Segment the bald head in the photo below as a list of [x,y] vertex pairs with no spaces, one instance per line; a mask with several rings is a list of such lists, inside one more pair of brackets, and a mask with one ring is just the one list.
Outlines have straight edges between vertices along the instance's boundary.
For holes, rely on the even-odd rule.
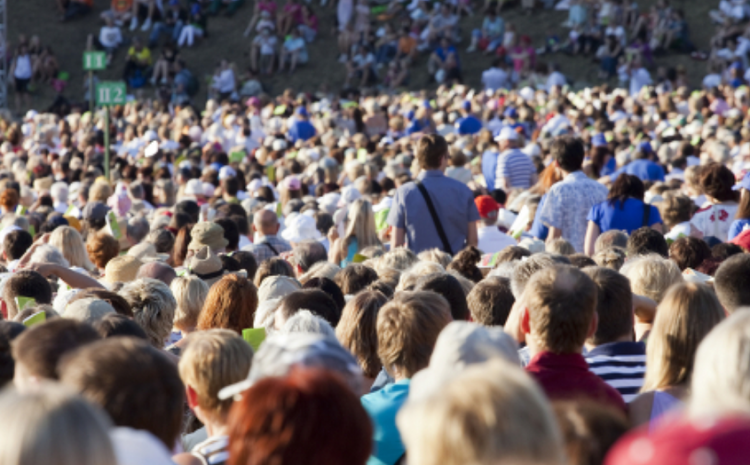
[[166,264],[161,262],[151,262],[143,265],[139,268],[136,279],[145,278],[149,278],[158,280],[169,286],[174,278],[176,277],[176,273],[173,268]]
[[280,227],[276,213],[267,209],[263,209],[253,214],[253,229],[263,235],[276,235]]

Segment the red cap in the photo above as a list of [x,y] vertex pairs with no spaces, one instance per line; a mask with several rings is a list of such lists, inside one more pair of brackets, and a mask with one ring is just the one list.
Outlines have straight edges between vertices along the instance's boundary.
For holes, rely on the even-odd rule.
[[685,420],[665,424],[649,434],[648,427],[640,429],[624,437],[611,449],[605,461],[605,465],[677,465],[705,463],[720,465],[734,465],[747,464],[750,456],[750,419],[743,417],[729,417],[725,418],[706,418],[689,421]]
[[735,237],[730,242],[741,247],[746,250],[750,250],[750,230],[745,230]]
[[478,210],[481,218],[488,218],[490,219],[497,218],[497,213],[501,206],[490,196],[486,195],[483,195],[475,198],[475,203]]

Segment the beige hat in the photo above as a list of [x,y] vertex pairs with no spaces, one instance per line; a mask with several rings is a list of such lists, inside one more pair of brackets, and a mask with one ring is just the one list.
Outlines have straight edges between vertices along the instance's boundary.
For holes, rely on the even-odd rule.
[[40,178],[35,180],[33,185],[34,191],[38,192],[49,191],[51,187],[54,182],[53,178],[48,176],[49,177]]
[[195,225],[191,232],[191,237],[192,239],[188,247],[188,250],[198,250],[205,246],[210,247],[214,252],[218,250],[223,249],[228,245],[228,241],[224,237],[224,230],[220,225],[210,222],[202,222]]
[[301,289],[300,283],[295,279],[285,276],[276,275],[264,279],[258,291],[258,299],[260,303],[273,299],[281,298],[297,290]]
[[118,282],[126,282],[133,281],[136,277],[139,268],[143,265],[142,261],[135,257],[130,255],[122,255],[114,258],[108,262],[105,268],[104,277],[105,281],[112,284]]
[[186,267],[189,273],[200,278],[210,286],[220,279],[225,273],[221,259],[207,246],[203,246],[197,253],[188,260]]
[[157,253],[155,246],[151,243],[147,242],[142,242],[130,248],[127,254],[128,255],[135,257],[142,261],[143,263],[147,263],[155,261],[165,261],[169,258],[169,254],[163,254]]
[[67,305],[62,315],[63,318],[73,319],[85,323],[92,324],[101,319],[108,314],[115,313],[114,308],[106,301],[100,299],[88,298],[77,300]]

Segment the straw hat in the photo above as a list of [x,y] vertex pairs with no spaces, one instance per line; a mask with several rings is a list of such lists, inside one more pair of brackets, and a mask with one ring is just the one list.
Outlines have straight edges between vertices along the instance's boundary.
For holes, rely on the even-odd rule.
[[203,246],[197,253],[188,260],[186,267],[189,273],[198,277],[207,283],[209,287],[219,280],[225,273],[221,259],[215,254],[211,250],[208,246]]
[[130,248],[127,254],[128,255],[135,257],[144,263],[147,263],[155,261],[165,261],[169,258],[169,254],[162,254],[158,253],[154,244],[147,242],[142,242]]
[[187,249],[195,251],[200,249],[204,246],[208,246],[214,251],[223,249],[228,245],[228,241],[224,237],[224,230],[220,225],[210,222],[202,222],[195,225],[191,232],[192,239]]
[[107,283],[126,282],[135,280],[139,268],[143,265],[142,261],[135,257],[130,255],[122,255],[114,258],[107,263],[104,274],[104,279]]

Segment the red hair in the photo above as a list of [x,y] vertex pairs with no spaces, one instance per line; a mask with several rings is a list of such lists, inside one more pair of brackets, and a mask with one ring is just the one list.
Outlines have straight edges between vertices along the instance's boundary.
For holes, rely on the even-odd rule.
[[324,370],[295,368],[286,377],[271,377],[263,379],[254,384],[231,409],[228,421],[229,447],[229,465],[296,465],[307,463],[334,465],[365,465],[371,451],[373,432],[370,420],[359,399],[336,374]]

